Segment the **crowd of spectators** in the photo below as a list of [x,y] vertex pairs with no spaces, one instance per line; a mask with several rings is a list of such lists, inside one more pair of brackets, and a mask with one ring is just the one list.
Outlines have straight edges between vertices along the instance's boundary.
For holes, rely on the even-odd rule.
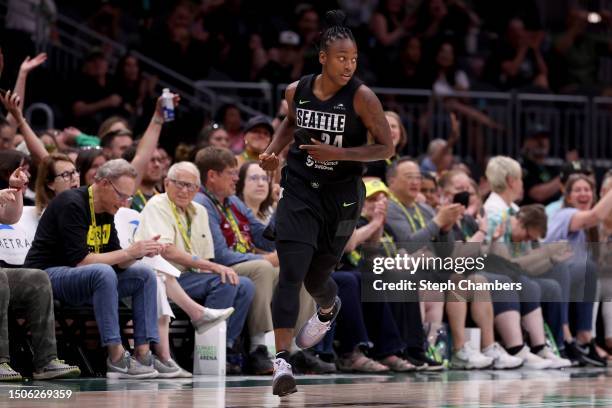
[[[111,80],[104,48],[88,52],[64,130],[47,129],[36,134],[22,113],[28,75],[45,62],[45,54],[23,59],[11,90],[0,95],[6,114],[0,126],[0,224],[19,225],[32,205],[37,226],[20,265],[0,260],[0,308],[0,334],[7,333],[8,308],[24,307],[33,339],[35,379],[77,376],[79,369],[56,358],[52,298],[72,306],[93,305],[101,346],[107,348],[107,375],[112,378],[187,377],[191,374],[175,362],[168,334],[174,306],[184,310],[197,332],[203,332],[219,321],[227,319],[227,373],[271,374],[272,362],[265,335],[273,329],[270,303],[279,278],[278,257],[267,226],[274,224],[276,204],[281,197],[278,173],[265,173],[256,162],[289,108],[282,102],[274,121],[258,115],[244,122],[238,107],[229,103],[219,111],[215,122],[184,139],[183,149],[168,153],[162,146],[165,124],[154,78],[142,77],[136,57],[125,55]],[[551,143],[546,129],[536,128],[524,139],[521,161],[503,156],[486,158],[484,179],[480,180],[452,152],[461,131],[460,120],[452,114],[449,138],[432,140],[426,152],[419,152],[397,113],[386,111],[397,155],[388,160],[368,164],[364,170],[366,204],[334,277],[344,306],[335,326],[321,343],[308,350],[293,348],[291,360],[298,372],[369,372],[425,370],[497,368],[560,368],[575,365],[605,366],[612,347],[610,299],[598,297],[611,293],[607,278],[612,210],[612,174],[607,173],[598,187],[593,170],[578,160],[569,160],[560,170],[546,166]],[[485,78],[498,89],[555,89],[546,63],[552,51],[576,62],[587,37],[583,11],[572,10],[566,31],[553,43],[533,15],[496,14],[499,43],[487,43],[490,56],[478,62],[487,50],[474,45],[493,29],[480,14],[493,12],[478,2],[428,0],[418,3],[387,0],[378,5],[341,0],[362,42],[364,76],[397,80],[406,77],[406,86],[430,88],[447,97]],[[150,14],[132,13],[111,1],[93,10],[79,1],[71,9],[89,13],[82,19],[99,32],[157,54],[155,58],[186,75],[251,80],[289,81],[318,69],[316,44],[319,11],[328,3],[271,5],[237,1],[177,2],[167,9],[154,2]],[[521,284],[523,291],[466,290],[426,293],[398,302],[361,302],[363,274],[372,255],[414,254],[418,249],[440,257],[488,255],[484,270],[453,277],[424,269],[430,279]],[[113,216],[124,206],[141,213],[140,224],[130,245],[121,247]],[[124,349],[118,319],[118,300],[128,297],[132,300],[134,351]],[[176,279],[135,261],[159,254],[182,272]],[[21,378],[10,364],[7,335],[0,341],[0,380]],[[569,66],[565,86],[588,87],[591,73]],[[603,300],[604,341],[596,342],[592,326],[599,299]],[[316,308],[311,296],[301,288],[299,328]],[[481,329],[480,345],[468,341],[465,330],[469,325]],[[447,356],[442,346],[445,321],[453,338]],[[454,111],[479,116],[463,101],[455,100]],[[173,95],[174,108],[180,108],[180,96]],[[151,35],[133,35],[141,28]],[[407,158],[407,147],[417,153]]]

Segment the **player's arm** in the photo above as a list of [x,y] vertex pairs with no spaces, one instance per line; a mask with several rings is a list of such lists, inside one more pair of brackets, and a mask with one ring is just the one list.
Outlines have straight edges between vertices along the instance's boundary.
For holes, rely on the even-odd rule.
[[365,86],[361,86],[357,91],[354,100],[354,108],[374,140],[373,144],[362,146],[343,149],[345,157],[343,160],[358,161],[372,161],[383,160],[392,157],[394,153],[394,148],[388,122],[385,116],[379,99],[371,89]]
[[265,170],[271,171],[276,169],[280,162],[278,156],[283,149],[293,140],[293,133],[295,129],[295,120],[294,97],[298,82],[298,80],[289,85],[285,91],[285,98],[288,104],[288,110],[287,115],[276,130],[270,144],[264,152],[259,157],[261,167]]

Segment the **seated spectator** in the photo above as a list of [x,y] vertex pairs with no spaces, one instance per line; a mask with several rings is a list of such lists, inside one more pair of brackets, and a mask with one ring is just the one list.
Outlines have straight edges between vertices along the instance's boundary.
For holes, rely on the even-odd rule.
[[433,0],[424,0],[420,4],[415,14],[415,18],[416,24],[413,31],[422,38],[425,49],[431,49],[432,44],[437,43],[445,39],[451,39],[453,47],[456,49],[459,55],[465,55],[465,39],[470,29],[477,28],[480,24],[480,19],[476,13],[467,5],[471,2],[457,1]]
[[525,196],[523,197],[522,204],[528,204],[537,203],[545,205],[555,200],[559,197],[561,186],[557,168],[553,168],[544,163],[549,156],[550,146],[550,133],[547,129],[540,125],[535,125],[529,132],[524,142],[522,150],[523,183],[525,192]]
[[[229,136],[226,130],[219,123],[214,123],[203,128],[198,137],[196,144],[196,149],[198,150],[210,146],[218,147],[223,148],[229,148],[230,143]],[[198,151],[194,151],[194,155]]]
[[571,161],[563,164],[559,172],[560,186],[561,197],[557,200],[549,203],[546,207],[546,214],[549,219],[560,209],[562,208],[565,194],[565,186],[569,178],[573,174],[583,174],[589,177],[594,177],[593,169],[588,165],[580,161]]
[[35,191],[36,195],[35,199],[35,203],[38,214],[41,215],[53,198],[64,191],[71,189],[78,188],[80,185],[79,173],[74,164],[67,155],[59,153],[52,153],[44,159],[38,168]]
[[592,335],[592,317],[593,309],[592,305],[595,300],[598,268],[592,259],[591,249],[586,243],[598,241],[597,234],[597,227],[599,223],[607,219],[612,213],[612,192],[608,191],[595,205],[595,186],[590,177],[580,174],[570,176],[565,186],[564,201],[564,206],[551,217],[545,242],[550,244],[561,241],[568,241],[573,254],[569,262],[570,266],[570,281],[571,285],[567,285],[568,299],[576,302],[577,321],[575,329],[577,333],[575,342],[569,330],[569,324],[564,328],[565,344],[569,357],[596,366],[605,366],[606,362],[597,353]]
[[[46,380],[77,377],[81,374],[78,367],[69,365],[57,359],[57,351],[55,335],[55,323],[52,291],[48,276],[43,271],[36,269],[12,268],[0,259],[0,381],[22,381],[23,377],[10,366],[8,320],[9,308],[24,310],[26,319],[31,333],[34,371],[33,376],[34,380]],[[10,175],[8,188],[0,190],[0,224],[14,224],[20,219],[23,207],[22,189],[27,185],[28,175],[20,166]]]
[[[358,225],[348,242],[341,262],[343,265],[342,269],[333,273],[332,277],[338,286],[338,295],[342,301],[343,306],[336,321],[336,338],[339,343],[338,352],[339,356],[338,363],[340,370],[351,372],[382,372],[391,370],[398,372],[411,371],[417,369],[413,364],[401,357],[405,344],[402,338],[389,304],[384,302],[361,302],[362,278],[360,270],[366,261],[364,257],[363,244],[374,245],[385,250],[380,252],[391,257],[396,255],[391,252],[395,246],[392,234],[385,222],[389,192],[384,183],[378,180],[370,180],[365,183],[366,187],[366,199]],[[372,359],[366,356],[365,351],[369,351],[377,360]]]
[[390,159],[366,163],[366,171],[363,177],[376,177],[385,183],[386,177],[386,171],[389,165],[399,158],[402,154],[404,149],[408,143],[408,137],[406,129],[403,125],[400,117],[396,112],[390,111],[385,111],[385,116],[390,127],[392,139],[395,150],[395,156]]
[[277,84],[290,83],[299,79],[302,71],[302,61],[300,51],[300,38],[298,34],[292,31],[287,30],[280,32],[278,40],[278,48],[270,49],[270,59],[266,65],[260,70],[257,76],[260,80],[265,80],[273,84]]
[[[560,284],[552,278],[536,277],[550,270],[553,264],[549,262],[550,257],[532,252],[527,242],[538,239],[544,232],[541,227],[533,228],[534,234],[540,234],[532,236],[525,230],[513,239],[523,243],[518,245],[513,241],[511,233],[512,226],[507,227],[511,217],[519,213],[519,207],[514,203],[523,197],[523,188],[521,168],[519,163],[513,159],[503,156],[496,156],[489,161],[486,171],[486,175],[491,187],[492,191],[485,203],[484,207],[487,218],[487,242],[493,242],[500,241],[503,245],[493,247],[492,251],[498,247],[511,249],[507,258],[520,267],[519,273],[512,273],[513,277],[523,284],[524,289],[520,294],[521,301],[520,306],[522,324],[530,335],[533,354],[523,343],[521,337],[521,344],[513,349],[511,345],[505,344],[511,354],[516,354],[516,348],[520,347],[519,354],[525,354],[526,366],[531,366],[535,368],[549,368],[552,363],[545,364],[534,357],[540,357],[550,360],[547,356],[540,353],[544,350],[545,334],[543,328],[543,314],[541,305],[545,305],[547,300],[556,300],[562,298],[558,293]],[[554,324],[558,324],[558,320],[562,320],[562,311],[553,310],[546,313],[554,317],[547,319]],[[535,258],[546,263],[534,262]],[[561,319],[557,315],[557,311],[561,315]]]
[[274,130],[269,120],[263,116],[255,116],[246,123],[244,130],[244,140],[245,148],[243,152],[236,156],[239,167],[246,162],[254,162],[259,160],[259,155],[264,152],[268,145],[270,144]]
[[133,55],[128,53],[121,58],[117,64],[115,79],[118,94],[123,98],[123,107],[131,119],[130,121],[135,129],[138,125],[138,119],[142,117],[147,118],[155,108],[156,95],[155,88],[157,84],[157,77],[144,76],[141,70],[139,60]]
[[[197,331],[202,332],[216,323],[227,318],[236,309],[229,321],[227,335],[227,347],[231,350],[242,330],[255,289],[251,281],[245,277],[240,277],[230,268],[210,261],[214,256],[214,247],[208,221],[208,216],[205,208],[192,201],[199,188],[200,175],[198,169],[190,162],[180,162],[172,166],[165,181],[166,193],[154,196],[145,205],[135,237],[136,241],[145,240],[151,237],[160,236],[158,242],[165,246],[162,256],[173,264],[182,272],[178,279],[165,274],[164,279],[168,296],[172,300],[188,314]],[[180,367],[171,359],[169,345],[163,341],[156,347],[156,367],[159,372],[176,373],[180,372]],[[160,319],[160,339],[167,338],[169,319],[167,315]],[[228,359],[228,373],[240,373],[240,367],[234,367]]]
[[[612,353],[612,279],[611,275],[612,265],[612,215],[610,215],[599,225],[599,260],[601,295],[600,299],[602,303],[601,311],[604,327],[605,346],[608,353]],[[604,197],[608,192],[612,190],[612,171],[608,171],[604,177],[601,185],[600,196]]]
[[[387,178],[391,194],[387,218],[387,222],[396,240],[398,248],[402,248],[411,253],[433,242],[441,242],[450,243],[454,241],[450,230],[460,215],[461,206],[457,204],[442,206],[437,214],[428,205],[416,202],[420,189],[422,177],[418,164],[408,158],[404,157],[392,164],[387,171]],[[403,319],[399,316],[411,316],[410,321],[413,326],[411,330],[403,329],[403,333],[410,333],[410,337],[403,336],[404,340],[408,345],[406,357],[410,357],[409,361],[419,367],[425,364],[439,368],[442,364],[432,359],[433,355],[425,356],[423,352],[423,332],[421,320],[429,321],[426,316],[421,316],[418,304],[415,311],[409,309],[416,306],[410,303],[393,303],[392,307],[399,322]],[[442,300],[425,306],[426,310],[435,308],[440,315],[443,311],[444,304]]]
[[266,225],[268,224],[274,212],[276,204],[273,197],[273,192],[272,181],[268,174],[255,162],[247,162],[240,167],[237,185],[236,186],[236,195],[245,203],[260,222]]
[[400,0],[382,0],[373,14],[370,23],[370,30],[376,42],[374,49],[374,57],[376,70],[379,78],[388,78],[398,58],[401,44],[403,39],[407,36],[409,31],[413,26],[415,22],[414,18],[406,13],[405,2]]
[[101,146],[105,155],[108,160],[121,158],[127,149],[133,145],[133,133],[129,130],[120,129],[118,130],[108,132],[101,137]]
[[101,139],[106,135],[111,132],[116,132],[122,130],[130,131],[129,122],[124,117],[120,116],[110,116],[101,123],[99,129],[98,127],[97,136]]
[[602,94],[602,85],[598,77],[601,55],[609,55],[612,51],[612,42],[608,36],[589,30],[588,14],[587,10],[573,8],[568,11],[566,30],[553,38],[553,56],[556,63],[555,70],[551,70],[551,81],[560,93],[578,93],[596,96]]
[[421,160],[420,169],[421,173],[431,173],[441,175],[443,172],[451,169],[453,162],[453,146],[458,142],[460,135],[460,124],[455,114],[451,113],[450,115],[451,125],[451,131],[448,140],[440,139],[434,139],[429,143],[426,156]]
[[440,197],[438,189],[438,184],[435,176],[430,173],[422,173],[422,179],[420,192],[425,198],[427,206],[428,205],[436,211],[440,204]]
[[[252,307],[247,318],[251,345],[249,359],[247,366],[249,372],[259,374],[271,374],[273,368],[264,339],[265,333],[273,329],[271,307],[272,296],[278,281],[278,257],[275,251],[274,242],[262,237],[265,227],[245,204],[235,196],[238,173],[236,158],[229,150],[212,147],[208,147],[197,153],[195,162],[200,171],[202,182],[202,193],[196,194],[195,201],[205,206],[207,210],[215,248],[215,262],[232,267],[239,275],[249,277],[255,285],[256,289]],[[301,327],[314,312],[314,301],[302,286],[300,294],[300,312],[296,327]]]
[[[496,281],[504,283],[521,282],[522,291],[490,291],[490,297],[493,302],[493,309],[495,326],[507,349],[515,355],[511,357],[519,357],[526,367],[535,368],[560,368],[572,365],[569,360],[558,358],[549,346],[541,347],[544,336],[544,330],[540,305],[536,300],[541,292],[541,299],[547,301],[558,300],[561,296],[561,287],[552,279],[542,280],[502,273],[506,270],[499,267],[498,263],[485,261],[485,269],[477,274],[490,282]],[[477,219],[466,210],[458,224],[453,228],[456,239],[468,243],[459,247],[461,256],[476,256],[487,253],[483,251],[489,229],[486,217],[477,214]],[[458,171],[450,171],[441,178],[440,184],[444,193],[443,202],[452,202],[457,194],[469,191],[470,179],[465,173]],[[542,224],[537,222],[537,217],[529,216],[520,218],[526,220],[530,234],[525,233],[527,227],[521,224],[512,229],[514,236],[508,239],[508,245],[517,245],[531,237],[543,235]],[[542,303],[553,329],[561,329],[561,309],[558,304]],[[524,347],[521,335],[521,313],[526,320],[525,327],[530,331],[531,351]],[[495,360],[495,368],[502,368],[505,364],[498,364],[504,360],[505,351],[501,350],[501,361]],[[484,354],[493,357],[497,348],[483,350]],[[518,267],[511,270],[520,273]]]
[[78,154],[76,162],[76,167],[80,175],[80,186],[88,186],[93,184],[98,168],[105,164],[107,160],[101,148],[90,148],[86,149],[81,149]]
[[108,75],[108,62],[103,52],[99,49],[93,49],[85,58],[82,69],[82,75],[75,83],[73,89],[74,94],[71,107],[75,126],[89,134],[93,134],[98,128],[103,119],[114,114],[119,114],[123,112],[122,105],[123,101],[122,97],[118,94]]
[[229,149],[236,154],[240,154],[244,149],[244,141],[242,129],[242,117],[239,108],[234,104],[226,104],[220,108],[216,115],[216,122],[221,124],[226,131],[229,137]]
[[[114,215],[120,207],[129,203],[135,190],[136,171],[125,160],[112,160],[98,168],[93,186],[67,190],[52,200],[41,218],[34,240],[26,258],[25,266],[44,269],[49,276],[55,299],[69,305],[93,304],[94,312],[100,333],[102,345],[108,349],[107,378],[150,378],[158,376],[148,344],[159,342],[157,326],[156,281],[154,272],[146,266],[133,264],[140,258],[159,254],[164,247],[154,239],[138,242],[125,249],[121,249],[114,225]],[[131,356],[122,346],[118,312],[119,297],[131,297],[133,310],[135,355]]]
[[508,23],[504,39],[494,48],[487,65],[485,74],[490,82],[497,85],[502,90],[520,89],[540,92],[549,88],[548,73],[548,67],[540,49],[544,38],[544,32],[528,32],[525,28],[523,21],[518,18],[514,18]]
[[[162,157],[158,151],[155,149],[147,163],[146,168],[142,174],[142,179],[132,202],[131,208],[137,211],[141,212],[147,203],[151,198],[159,193],[157,187],[162,181],[162,169],[161,165],[162,161]],[[123,158],[127,160],[131,158],[133,160],[136,149],[131,148],[126,151]]]

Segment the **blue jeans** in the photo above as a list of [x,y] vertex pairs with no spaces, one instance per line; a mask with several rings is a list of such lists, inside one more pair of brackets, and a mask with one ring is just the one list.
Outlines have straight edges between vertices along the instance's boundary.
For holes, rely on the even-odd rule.
[[119,273],[107,264],[91,264],[86,266],[74,267],[61,266],[46,269],[51,282],[54,298],[65,304],[75,306],[86,305],[93,305],[95,316],[103,346],[121,344],[121,339],[118,314],[118,304],[119,298],[132,297],[132,304],[134,327],[134,341],[137,346],[152,342],[159,343],[157,320],[157,282],[155,273],[150,268],[140,265],[134,265]]
[[227,347],[232,347],[240,334],[245,323],[253,297],[255,293],[255,286],[249,278],[240,276],[239,284],[235,286],[228,283],[223,284],[219,275],[211,273],[183,272],[177,280],[181,286],[189,296],[197,302],[209,308],[218,309],[228,308],[233,306],[235,310],[228,321],[227,334]]

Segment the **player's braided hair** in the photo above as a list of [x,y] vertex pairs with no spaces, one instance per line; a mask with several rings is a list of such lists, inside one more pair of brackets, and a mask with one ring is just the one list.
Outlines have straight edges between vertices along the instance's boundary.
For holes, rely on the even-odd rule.
[[327,50],[328,45],[339,39],[349,39],[354,43],[356,43],[355,39],[350,29],[344,25],[346,18],[346,16],[344,12],[340,10],[331,10],[326,12],[325,17],[325,23],[327,27],[321,36],[320,43],[320,50]]

